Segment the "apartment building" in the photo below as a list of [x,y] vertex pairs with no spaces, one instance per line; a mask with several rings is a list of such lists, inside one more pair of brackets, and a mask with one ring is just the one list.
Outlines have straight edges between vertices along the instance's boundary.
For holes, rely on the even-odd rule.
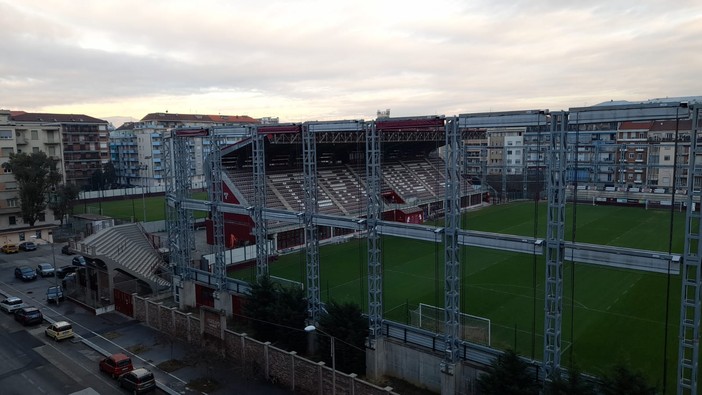
[[108,131],[108,122],[103,120],[80,114],[64,114],[30,113],[20,111],[11,113],[11,119],[14,124],[17,148],[17,152],[30,152],[44,151],[49,156],[59,161],[64,183],[77,185],[82,188],[88,185],[94,172],[100,169],[109,162]]
[[[107,142],[107,122],[81,114],[65,114],[31,113],[16,111],[0,110],[0,164],[8,161],[11,153],[23,153],[43,152],[57,161],[57,168],[63,176],[63,182],[84,186],[88,184],[93,172],[109,161]],[[41,240],[51,241],[51,230],[58,222],[48,208],[33,228],[23,222],[17,184],[12,174],[1,170],[0,175],[0,245],[8,243],[16,243],[28,240],[33,236]]]
[[[205,128],[214,127],[224,127],[245,124],[256,124],[260,121],[248,116],[209,115],[193,114],[177,114],[165,112],[163,113],[150,113],[137,122],[124,124],[110,134],[111,142],[110,146],[111,156],[120,184],[149,187],[158,187],[164,185],[164,133],[174,128],[185,127]],[[209,151],[209,142],[200,138],[193,138],[188,142],[191,146],[193,169],[193,185],[197,187],[205,182],[204,167],[204,157]]]
[[140,185],[142,180],[140,176],[140,168],[138,150],[137,137],[134,132],[135,122],[126,122],[115,130],[111,131],[109,135],[110,145],[110,155],[117,177],[117,183],[123,186],[128,187],[134,185]]
[[486,133],[488,141],[487,173],[490,175],[502,174],[513,175],[522,174],[525,165],[524,136],[523,136],[527,128],[522,127],[518,128],[488,128]]

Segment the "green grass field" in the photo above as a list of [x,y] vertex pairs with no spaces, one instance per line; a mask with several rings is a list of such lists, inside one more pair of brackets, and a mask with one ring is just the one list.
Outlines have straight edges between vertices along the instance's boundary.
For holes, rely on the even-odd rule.
[[[100,202],[92,202],[88,203],[82,202],[77,202],[74,206],[74,213],[78,214],[83,213],[102,214],[116,219],[127,220],[133,219],[138,222],[159,221],[165,219],[165,200],[163,196],[142,197],[138,195],[134,195],[132,199],[115,200]],[[193,194],[193,198],[198,199],[207,199],[207,192],[197,192]],[[195,212],[195,218],[204,218],[207,214],[203,212]]]
[[[564,271],[564,289],[562,347],[562,365],[569,366],[571,360],[587,372],[598,375],[606,372],[615,362],[623,362],[644,373],[652,384],[661,385],[663,380],[666,295],[670,295],[668,322],[667,388],[675,388],[680,290],[680,277],[672,274],[669,294],[667,275],[567,262]],[[544,301],[544,257],[467,247],[461,249],[462,283],[461,311],[489,318],[492,323],[492,345],[499,348],[515,347],[521,355],[541,360],[543,347]],[[384,304],[385,318],[408,323],[408,309],[414,309],[420,302],[443,307],[443,245],[385,236],[382,240]],[[607,206],[577,205],[576,212],[577,221],[573,221],[573,207],[567,209],[565,239],[571,240],[573,222],[577,223],[575,241],[652,250],[668,251],[671,211]],[[320,281],[323,300],[354,301],[367,308],[366,239],[356,239],[343,244],[320,247]],[[491,207],[465,214],[462,227],[476,230],[532,236],[535,228],[534,203],[525,202]],[[305,253],[301,251],[281,257],[269,267],[273,275],[304,282]],[[675,212],[672,251],[681,252],[683,248],[684,212]],[[546,204],[540,204],[538,211],[537,236],[546,237]],[[235,274],[239,279],[252,280],[254,269],[248,268]]]
[[[675,388],[680,290],[680,276],[671,276],[669,294],[667,275],[567,262],[565,266],[562,345],[562,365],[569,366],[571,359],[587,372],[600,375],[616,362],[624,362],[643,372],[652,384],[661,385],[663,379],[666,296],[670,294],[667,361],[667,388]],[[543,346],[544,296],[544,257],[465,247],[460,253],[462,273],[461,311],[489,318],[492,323],[492,345],[501,348],[514,347],[522,355],[541,359]],[[667,251],[672,238],[672,252],[683,251],[684,212],[674,212],[674,233],[670,239],[670,211],[608,206],[577,205],[574,220],[573,206],[568,205],[566,217],[566,240],[572,239],[572,223],[577,222],[575,241],[662,251]],[[382,239],[384,303],[385,317],[400,322],[409,322],[408,309],[414,309],[420,302],[443,307],[443,245],[386,237]],[[323,300],[353,301],[367,308],[367,252],[365,239],[355,239],[343,244],[324,246],[320,249],[320,275]],[[533,201],[491,207],[466,213],[461,228],[528,236],[546,237],[546,204],[539,204],[537,217]],[[75,205],[76,212],[99,212],[117,218],[142,220],[145,207],[147,221],[162,220],[165,214],[163,196],[138,199]],[[303,251],[283,256],[270,266],[271,274],[303,282],[305,277],[305,255]],[[235,277],[249,281],[253,279],[254,268],[236,272]],[[196,217],[201,218],[206,213],[196,212]],[[201,194],[196,198],[207,198]]]

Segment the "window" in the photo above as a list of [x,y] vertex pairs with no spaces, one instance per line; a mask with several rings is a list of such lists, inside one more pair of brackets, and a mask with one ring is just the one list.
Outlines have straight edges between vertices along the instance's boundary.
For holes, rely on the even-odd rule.
[[670,161],[671,157],[670,155],[664,155],[664,161]]
[[633,153],[629,153],[628,157],[630,158],[628,159],[633,159],[635,158],[635,154]]
[[5,157],[9,157],[14,151],[12,147],[2,147],[0,150],[0,156]]
[[42,239],[42,231],[40,230],[36,230],[35,233],[36,238],[38,239]]
[[39,151],[40,151],[38,147],[33,147],[32,150],[33,153],[39,153]]
[[512,150],[508,150],[507,153],[507,155],[512,155]]
[[16,225],[16,217],[14,216],[9,216],[9,224],[12,225]]
[[49,156],[56,156],[56,147],[52,146],[50,148],[49,146],[48,152]]
[[18,235],[19,239],[19,241],[25,241],[25,234],[24,232],[20,232]]
[[31,140],[38,140],[38,130],[31,130]]
[[10,198],[12,199],[7,199],[7,203],[8,207],[19,207],[19,199],[17,198]]

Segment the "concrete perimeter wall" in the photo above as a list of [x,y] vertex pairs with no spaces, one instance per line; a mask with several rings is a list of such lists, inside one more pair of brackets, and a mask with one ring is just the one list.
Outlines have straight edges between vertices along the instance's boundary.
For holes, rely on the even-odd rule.
[[[383,346],[384,374],[401,378],[419,387],[423,387],[438,393],[442,393],[442,378],[441,365],[443,361],[441,354],[437,352],[433,353],[392,339],[386,339]],[[460,369],[456,369],[457,377],[453,378],[456,394],[477,394],[477,384],[476,380],[480,372],[484,371],[485,367],[477,368],[462,360]]]
[[[322,362],[316,362],[300,357],[294,352],[289,352],[261,342],[242,334],[226,329],[226,315],[211,309],[201,308],[200,314],[184,313],[176,309],[164,306],[161,302],[153,301],[133,294],[134,318],[153,328],[177,339],[191,344],[236,364],[241,374],[260,377],[292,390],[310,394],[331,394],[334,375],[333,370]],[[389,387],[383,388],[361,380],[354,374],[347,374],[336,371],[336,395],[382,395],[397,394]],[[210,317],[205,324],[204,316]],[[213,320],[213,314],[219,318]]]

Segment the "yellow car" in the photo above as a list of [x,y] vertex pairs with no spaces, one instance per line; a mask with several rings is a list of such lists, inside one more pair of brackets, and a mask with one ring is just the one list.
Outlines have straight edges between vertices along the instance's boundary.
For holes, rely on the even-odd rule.
[[74,337],[72,326],[69,322],[63,321],[58,321],[48,327],[45,331],[45,336],[52,338],[57,341],[68,338]]
[[19,249],[17,245],[15,244],[4,244],[0,249],[2,252],[7,254],[14,253],[18,253],[19,251]]

